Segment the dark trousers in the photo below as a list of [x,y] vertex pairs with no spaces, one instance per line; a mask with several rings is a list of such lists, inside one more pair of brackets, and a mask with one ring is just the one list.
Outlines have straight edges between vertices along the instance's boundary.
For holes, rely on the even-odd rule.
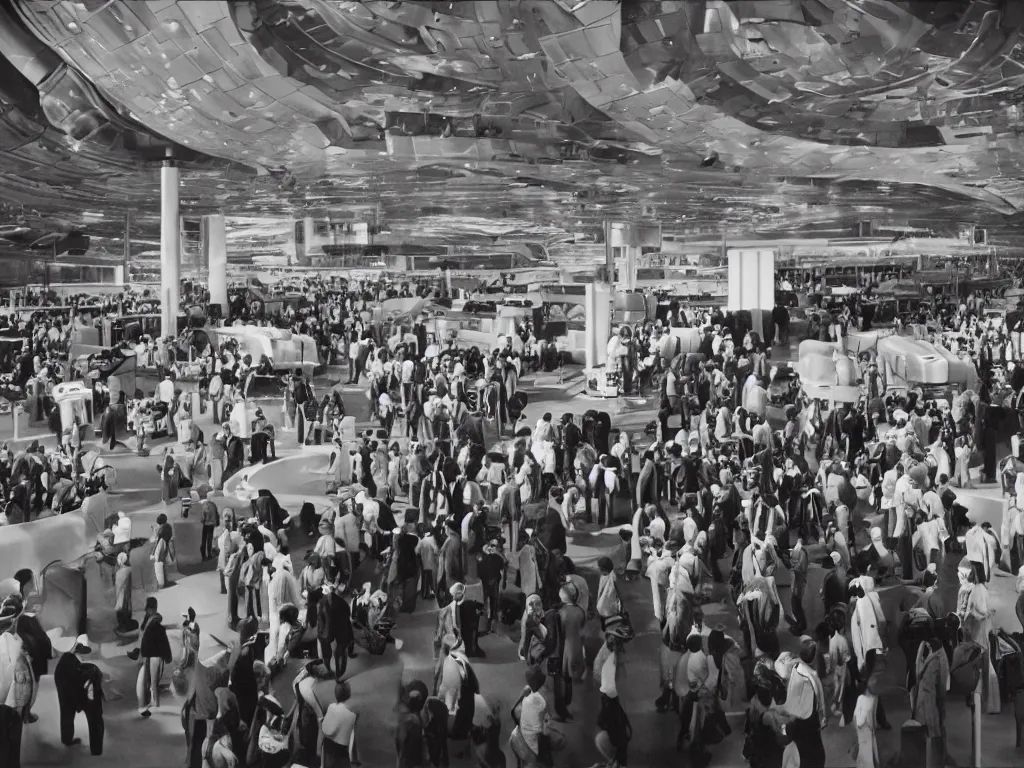
[[250,587],[246,586],[247,600],[247,617],[251,617],[262,618],[262,612],[261,591],[260,587]]
[[345,673],[347,669],[348,653],[354,648],[354,644],[347,647],[340,644],[336,646],[332,655],[332,641],[325,640],[321,638],[319,641],[319,645],[322,658],[326,667],[330,670],[330,660],[333,654],[334,664],[334,669],[333,673],[335,677],[340,679]]
[[213,548],[215,525],[208,525],[204,524],[202,527],[201,540],[201,558],[205,560],[213,557]]
[[500,581],[483,582],[484,611],[488,621],[488,631],[493,632],[499,616],[500,600]]
[[239,597],[238,593],[239,581],[239,576],[237,572],[228,576],[227,582],[228,604],[228,615],[229,623],[233,624],[237,624],[239,620]]
[[431,597],[433,593],[433,572],[429,570],[424,570],[421,574],[421,596],[423,599],[427,599]]
[[59,717],[60,733],[61,743],[66,746],[70,746],[75,737],[75,720],[77,712],[74,699],[66,693],[62,693],[58,687],[57,693],[58,697]]
[[626,717],[618,701],[601,693],[601,706],[598,721],[598,727],[606,731],[615,750],[616,760],[620,766],[628,765],[628,751],[629,735],[625,728]]
[[21,749],[23,726],[22,711],[0,704],[0,765],[4,768],[21,768]]
[[572,702],[573,694],[573,683],[571,677],[561,673],[552,676],[552,682],[555,700],[554,705],[556,715],[563,718],[568,714],[568,709]]
[[797,634],[802,634],[807,627],[807,620],[803,605],[803,601],[805,584],[794,580],[791,593],[791,610],[795,622],[792,626],[793,632]]
[[95,756],[103,755],[103,746],[105,731],[105,725],[103,717],[103,712],[102,699],[92,701],[86,701],[83,711],[86,716],[88,728],[90,753]]
[[299,445],[303,445],[305,441],[306,422],[305,415],[303,408],[301,406],[297,409],[295,423],[297,434],[297,440]]
[[189,706],[186,716],[185,730],[187,757],[186,768],[202,768],[203,762],[203,745],[207,735],[207,720],[196,717],[194,707]]

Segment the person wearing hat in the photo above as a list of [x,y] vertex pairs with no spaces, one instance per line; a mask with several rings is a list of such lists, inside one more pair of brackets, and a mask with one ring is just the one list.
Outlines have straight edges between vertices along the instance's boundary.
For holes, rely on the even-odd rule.
[[634,636],[631,629],[620,616],[613,620],[604,623],[605,642],[597,656],[593,670],[594,678],[599,683],[600,697],[600,709],[597,720],[597,729],[607,733],[615,750],[616,761],[620,767],[628,764],[628,744],[632,737],[632,728],[628,717],[620,702],[620,694],[624,691],[625,677],[625,643]]
[[435,683],[437,697],[446,705],[449,715],[449,739],[459,741],[469,738],[474,714],[475,698],[480,692],[479,684],[468,658],[461,634],[456,631],[445,636],[442,642],[444,654],[440,674]]
[[138,660],[140,665],[136,685],[136,693],[139,712],[143,718],[151,717],[151,707],[159,707],[160,684],[165,665],[171,663],[172,655],[166,631],[162,623],[162,617],[158,610],[158,600],[154,597],[148,597],[145,606],[145,614],[141,627],[139,646],[128,652],[128,657],[134,661]]
[[790,672],[784,708],[792,719],[786,730],[793,742],[786,747],[786,752],[796,752],[799,756],[799,763],[802,768],[824,768],[826,758],[822,737],[822,732],[827,722],[826,700],[821,682],[813,665],[817,655],[817,645],[813,638],[804,635],[800,640],[799,660]]
[[[35,614],[25,611],[24,599],[20,592],[7,596],[0,605],[0,613],[12,623],[12,629],[22,641],[24,651],[30,656],[32,673],[37,687],[41,677],[48,673],[48,662],[53,656],[53,647],[50,639]],[[31,704],[25,715],[25,723],[36,723],[38,716],[30,712]]]
[[79,745],[82,739],[75,737],[75,717],[78,712],[84,712],[87,718],[91,755],[102,755],[104,734],[102,675],[94,664],[83,663],[83,657],[91,653],[92,649],[87,636],[83,634],[78,637],[71,649],[61,655],[54,669],[54,680],[58,700],[61,743],[69,747]]
[[441,674],[443,658],[442,654],[444,638],[455,633],[461,635],[463,625],[461,608],[466,596],[466,586],[460,582],[455,582],[449,589],[449,599],[446,605],[442,607],[437,616],[433,645],[435,691]]
[[462,586],[465,581],[466,565],[465,560],[466,556],[462,541],[459,523],[453,518],[446,518],[445,524],[448,530],[439,552],[439,558],[437,580],[435,591],[439,607],[444,608],[449,602],[456,586]]

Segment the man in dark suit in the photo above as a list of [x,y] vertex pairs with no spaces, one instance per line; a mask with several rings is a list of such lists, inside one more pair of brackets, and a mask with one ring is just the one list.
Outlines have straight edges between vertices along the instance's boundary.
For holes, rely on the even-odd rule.
[[76,714],[84,711],[88,723],[90,751],[92,755],[102,755],[104,736],[102,674],[94,664],[82,662],[82,657],[92,652],[87,635],[80,635],[71,650],[61,655],[54,669],[54,680],[58,698],[61,742],[66,746],[77,746],[82,740],[74,735]]

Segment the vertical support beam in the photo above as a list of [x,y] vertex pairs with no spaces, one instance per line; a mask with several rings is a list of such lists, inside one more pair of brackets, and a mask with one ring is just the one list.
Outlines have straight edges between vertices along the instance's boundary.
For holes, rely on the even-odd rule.
[[632,291],[636,289],[637,277],[639,246],[630,245],[625,248],[625,268],[626,274],[623,282],[627,291]]
[[181,245],[179,194],[179,170],[174,160],[169,157],[163,161],[161,172],[161,337],[177,336],[177,319],[180,309],[180,267]]
[[228,301],[227,290],[227,270],[226,229],[225,216],[220,214],[204,216],[204,239],[203,246],[205,253],[208,272],[208,285],[210,293],[210,305],[220,305],[222,317],[226,317]]
[[130,267],[129,265],[131,256],[131,216],[130,212],[125,212],[124,229],[123,256],[121,279],[120,284],[125,285],[130,281]]
[[[302,266],[312,266],[312,258],[314,251],[314,242],[316,238],[315,225],[313,217],[307,216],[302,221],[305,247],[304,256],[298,263]],[[322,244],[320,250],[322,253]]]
[[585,335],[585,365],[588,370],[606,364],[608,343],[611,332],[611,316],[612,288],[606,284],[593,282],[585,285],[585,310],[586,314]]
[[613,285],[615,278],[615,255],[612,232],[612,225],[610,221],[605,220],[603,223],[605,242],[605,283],[609,285]]

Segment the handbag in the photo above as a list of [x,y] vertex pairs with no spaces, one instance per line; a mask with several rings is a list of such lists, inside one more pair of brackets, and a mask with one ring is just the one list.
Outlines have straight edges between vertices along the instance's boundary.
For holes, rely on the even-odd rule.
[[981,664],[984,651],[982,647],[973,641],[963,641],[954,649],[952,661],[950,665],[950,679],[949,694],[954,695],[961,695],[968,696],[974,693],[981,678]]
[[258,737],[258,746],[261,752],[268,754],[278,754],[284,751],[288,748],[288,737],[287,733],[283,731],[280,722],[280,718],[275,718],[273,721],[261,727]]

